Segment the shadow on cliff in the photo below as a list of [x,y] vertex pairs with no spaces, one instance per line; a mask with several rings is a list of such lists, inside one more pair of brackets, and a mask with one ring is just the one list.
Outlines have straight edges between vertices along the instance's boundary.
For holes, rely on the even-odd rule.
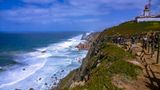
[[148,85],[145,85],[149,88],[151,89],[149,90],[160,90],[160,79],[158,79],[155,75],[155,74],[151,68],[149,67],[148,66],[149,70],[148,71],[147,66],[145,67],[147,75],[146,78],[150,79],[148,80],[150,81],[145,83]]

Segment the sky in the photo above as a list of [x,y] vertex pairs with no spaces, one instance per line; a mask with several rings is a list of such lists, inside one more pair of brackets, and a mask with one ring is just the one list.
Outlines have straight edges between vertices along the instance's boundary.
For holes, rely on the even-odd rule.
[[[5,32],[40,32],[61,31],[100,31],[104,29],[112,26],[117,25],[123,22],[134,19],[136,16],[141,15],[145,4],[146,4],[148,0],[0,0],[0,31]],[[152,13],[156,13],[156,14],[160,12],[160,0],[152,0]]]

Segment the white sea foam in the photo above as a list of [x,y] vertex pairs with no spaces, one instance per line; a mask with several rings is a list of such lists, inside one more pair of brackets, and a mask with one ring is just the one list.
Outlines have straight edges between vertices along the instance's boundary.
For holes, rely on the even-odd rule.
[[[45,63],[41,64],[37,64],[27,67],[28,70],[24,71],[25,72],[19,71],[15,71],[15,70],[11,72],[11,71],[4,75],[7,75],[6,79],[7,78],[9,77],[10,78],[15,78],[16,76],[16,80],[11,82],[0,85],[0,88],[7,86],[12,85],[16,83],[25,79],[36,72],[38,70],[43,67]],[[33,72],[32,69],[35,69]],[[18,77],[17,78],[17,76],[18,76]]]
[[60,79],[61,79],[65,76],[72,70],[79,67],[80,65],[79,60],[86,56],[87,51],[77,51],[79,50],[74,47],[77,45],[81,42],[80,38],[81,40],[82,35],[80,35],[59,43],[52,44],[46,47],[38,48],[37,48],[35,52],[30,52],[18,55],[15,59],[18,62],[22,64],[16,65],[14,66],[9,69],[8,70],[1,73],[0,74],[0,90],[13,90],[17,88],[20,89],[24,90],[28,90],[30,88],[34,88],[34,90],[41,90],[50,89],[53,85],[53,83],[58,83]]

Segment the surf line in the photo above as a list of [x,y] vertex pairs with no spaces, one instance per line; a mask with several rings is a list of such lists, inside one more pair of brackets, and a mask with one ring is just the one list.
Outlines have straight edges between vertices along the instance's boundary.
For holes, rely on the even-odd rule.
[[27,77],[24,77],[21,79],[8,83],[0,85],[0,88],[4,88],[2,87],[13,85],[27,78],[32,75],[37,71],[43,67],[44,67],[44,66],[46,62],[46,60],[44,63],[40,65],[39,64],[31,65],[34,66],[38,66],[40,68],[38,68],[29,74],[25,76]]

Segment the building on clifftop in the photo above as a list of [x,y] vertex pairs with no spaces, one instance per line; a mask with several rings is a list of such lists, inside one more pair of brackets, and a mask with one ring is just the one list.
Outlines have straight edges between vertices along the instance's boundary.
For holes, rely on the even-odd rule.
[[160,21],[160,15],[152,15],[151,12],[151,0],[149,0],[149,3],[145,5],[143,13],[144,14],[135,18],[136,22],[142,22],[155,21]]

